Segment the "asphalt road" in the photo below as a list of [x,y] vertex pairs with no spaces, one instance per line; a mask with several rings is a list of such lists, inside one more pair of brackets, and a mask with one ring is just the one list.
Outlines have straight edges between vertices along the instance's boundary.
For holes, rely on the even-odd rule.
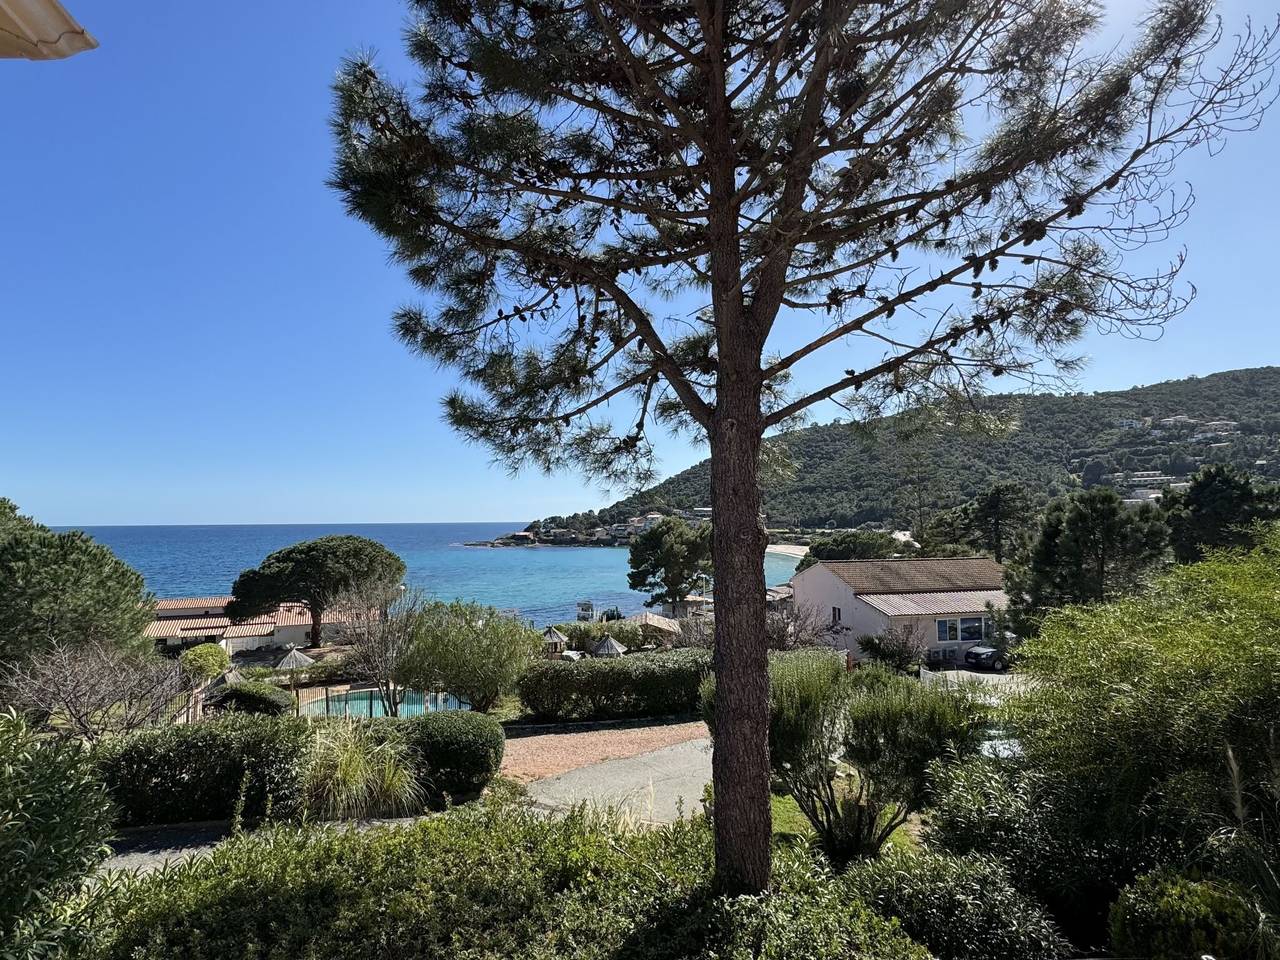
[[701,811],[701,800],[705,788],[711,781],[711,741],[703,737],[636,756],[594,764],[527,785],[530,802],[544,809],[562,811],[584,801],[597,807],[611,807],[643,821],[657,823],[669,822]]

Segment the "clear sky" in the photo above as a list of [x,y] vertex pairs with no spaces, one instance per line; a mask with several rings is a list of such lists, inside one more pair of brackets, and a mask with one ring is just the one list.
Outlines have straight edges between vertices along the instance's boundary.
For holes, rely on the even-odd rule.
[[[405,351],[390,335],[389,315],[412,292],[371,230],[347,217],[325,181],[331,158],[329,85],[342,55],[372,46],[392,69],[402,65],[399,36],[405,10],[398,2],[295,2],[207,4],[66,0],[67,8],[102,44],[97,50],[58,62],[1,61],[0,244],[0,494],[50,524],[515,520],[600,506],[607,497],[577,475],[510,477],[440,421],[438,401],[453,379]],[[1280,361],[1274,294],[1280,188],[1274,165],[1280,149],[1280,117],[1273,114],[1261,131],[1233,140],[1220,157],[1193,156],[1178,173],[1195,184],[1199,203],[1179,238],[1190,252],[1185,277],[1201,291],[1197,303],[1155,343],[1094,337],[1082,349],[1094,358],[1079,385],[1094,391]],[[674,441],[659,444],[664,475],[700,459],[704,452]],[[1223,9],[1229,25],[1274,10],[1271,0],[1232,0]],[[1111,7],[1118,23],[1132,8]]]

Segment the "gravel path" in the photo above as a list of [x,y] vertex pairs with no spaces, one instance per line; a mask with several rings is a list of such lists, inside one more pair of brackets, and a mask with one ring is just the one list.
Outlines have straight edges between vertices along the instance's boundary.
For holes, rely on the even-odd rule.
[[500,773],[525,783],[559,775],[584,766],[645,754],[663,748],[707,737],[707,728],[701,721],[650,726],[550,733],[507,739]]

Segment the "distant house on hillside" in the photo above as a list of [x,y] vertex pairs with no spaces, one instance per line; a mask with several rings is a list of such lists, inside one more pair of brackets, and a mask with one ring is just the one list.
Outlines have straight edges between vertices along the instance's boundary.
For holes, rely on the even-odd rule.
[[796,607],[815,609],[832,624],[834,645],[862,656],[856,640],[863,635],[879,635],[891,628],[914,630],[928,642],[930,659],[945,663],[962,663],[964,650],[993,637],[995,629],[990,610],[1003,610],[1007,605],[1001,565],[986,557],[821,561],[796,574],[791,580]]
[[[303,647],[311,642],[311,615],[303,605],[295,603],[283,603],[275,611],[242,624],[233,624],[225,614],[225,606],[232,598],[228,595],[163,599],[156,601],[155,618],[147,627],[144,634],[162,648],[175,649],[201,643],[218,643],[231,654],[264,648]],[[331,625],[339,622],[338,613],[325,612],[322,627],[322,639]]]

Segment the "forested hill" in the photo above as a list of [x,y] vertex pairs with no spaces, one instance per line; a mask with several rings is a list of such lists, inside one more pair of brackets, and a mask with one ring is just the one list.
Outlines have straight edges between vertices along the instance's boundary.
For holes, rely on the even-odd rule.
[[[763,480],[764,504],[770,526],[852,526],[873,520],[915,525],[935,510],[961,504],[997,478],[1020,480],[1042,497],[1052,497],[1079,485],[1081,475],[1155,470],[1178,477],[1192,472],[1202,463],[1228,462],[1261,477],[1280,478],[1280,366],[1226,372],[1108,393],[991,397],[1015,427],[1002,437],[952,433],[901,440],[891,418],[869,425],[827,424],[794,431],[782,437],[793,469]],[[599,512],[601,522],[613,522],[651,510],[681,510],[710,504],[709,461],[704,461]],[[1161,425],[1158,421],[1177,417],[1195,421]],[[1214,421],[1235,421],[1235,428]]]

